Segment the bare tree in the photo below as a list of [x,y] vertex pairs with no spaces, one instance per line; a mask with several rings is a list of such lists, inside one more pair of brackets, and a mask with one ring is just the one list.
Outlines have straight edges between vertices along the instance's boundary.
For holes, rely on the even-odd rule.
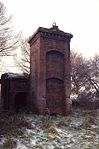
[[72,92],[77,93],[75,94],[79,94],[80,90],[83,85],[85,81],[85,80],[84,76],[82,79],[82,75],[85,75],[83,74],[84,70],[82,69],[86,69],[84,67],[84,59],[81,54],[76,53],[78,52],[72,51],[71,52],[71,65],[72,71],[71,71],[72,85]]
[[17,53],[20,53],[16,55],[15,60],[16,66],[20,68],[19,69],[21,70],[21,72],[29,74],[30,72],[30,53],[28,41],[25,39],[24,38],[22,34],[23,33],[19,33],[19,37],[18,40],[19,38],[18,45],[19,52]]
[[99,56],[95,56],[93,59],[87,60],[82,57],[82,55],[77,53],[78,52],[72,51],[71,52],[71,60],[72,74],[71,72],[72,80],[72,93],[77,94],[79,95],[83,89],[84,92],[89,92],[93,90],[97,93],[98,92],[99,94]]
[[[12,25],[12,17],[7,15],[6,8],[3,3],[4,2],[0,2],[0,72],[1,74],[5,72],[10,70],[11,67],[15,67],[13,65],[9,67],[8,68],[8,64],[6,67],[7,62],[6,64],[4,60],[5,59],[5,55],[7,59],[13,59],[12,58],[14,53],[12,52],[16,51],[16,50],[18,47],[18,35],[15,35]],[[12,56],[10,57],[8,58],[8,56]]]
[[99,77],[99,55],[95,55],[93,59],[91,61],[91,66],[94,71],[93,70],[93,74],[95,77]]
[[95,55],[93,59],[90,60],[90,66],[92,71],[91,72],[91,80],[90,80],[92,85],[93,85],[96,90],[98,93],[99,95],[99,55]]
[[16,43],[17,43],[17,39],[15,35],[13,33],[11,23],[11,16],[9,17],[7,16],[6,9],[3,3],[1,1],[0,3],[0,56],[9,55],[9,51],[10,52],[15,49]]

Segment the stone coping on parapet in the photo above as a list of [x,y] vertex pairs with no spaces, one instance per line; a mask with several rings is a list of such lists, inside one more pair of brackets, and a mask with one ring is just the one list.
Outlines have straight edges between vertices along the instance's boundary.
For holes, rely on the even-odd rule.
[[53,25],[53,27],[49,28],[39,27],[34,34],[30,37],[28,42],[31,43],[31,42],[36,36],[38,34],[42,36],[48,38],[46,37],[51,38],[56,38],[54,39],[58,38],[56,39],[62,39],[66,40],[67,39],[69,43],[70,39],[74,36],[70,33],[68,33],[63,31],[58,28],[58,26]]

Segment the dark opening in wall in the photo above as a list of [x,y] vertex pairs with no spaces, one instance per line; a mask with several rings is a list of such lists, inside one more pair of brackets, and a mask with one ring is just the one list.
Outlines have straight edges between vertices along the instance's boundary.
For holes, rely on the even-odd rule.
[[25,92],[20,92],[16,94],[15,99],[15,108],[16,112],[20,112],[19,111],[25,110],[25,109],[27,105],[27,93]]

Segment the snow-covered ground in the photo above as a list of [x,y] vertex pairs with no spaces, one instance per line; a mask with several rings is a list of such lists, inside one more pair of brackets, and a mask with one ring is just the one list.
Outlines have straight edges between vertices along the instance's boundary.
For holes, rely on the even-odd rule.
[[[6,149],[95,149],[99,149],[99,110],[91,111],[86,111],[79,109],[78,110],[76,109],[73,113],[72,115],[66,117],[60,116],[47,116],[28,114],[23,115],[23,114],[18,116],[22,118],[28,123],[27,128],[23,123],[23,128],[22,126],[20,131],[20,129],[19,128],[19,132],[22,131],[24,133],[18,133],[18,135],[12,134],[10,132],[10,136],[6,135],[8,134],[2,136],[0,142],[1,142],[0,145],[2,148],[6,146]],[[20,128],[20,124],[19,127]],[[3,140],[3,144],[2,142]],[[7,147],[8,144],[8,148]]]

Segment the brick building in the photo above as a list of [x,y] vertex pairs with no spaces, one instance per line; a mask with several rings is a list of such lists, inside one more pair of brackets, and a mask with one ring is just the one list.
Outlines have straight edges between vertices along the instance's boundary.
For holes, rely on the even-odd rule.
[[18,111],[28,107],[28,97],[29,93],[28,95],[29,87],[29,77],[26,75],[11,73],[6,73],[1,76],[1,101],[0,106],[3,111],[14,111],[18,112]]
[[61,31],[55,23],[50,29],[46,28],[40,27],[38,29],[30,39],[29,41],[30,47],[30,108],[35,112],[43,114],[47,110],[51,114],[58,114],[65,115],[70,113],[71,111],[71,107],[70,94],[71,90],[70,71],[70,40],[73,36],[72,34]]
[[29,40],[30,48],[30,77],[27,77],[13,74],[3,74],[1,80],[1,104],[4,110],[14,110],[18,111],[18,110],[23,108],[24,107],[29,107],[33,112],[41,114],[45,114],[46,112],[52,115],[55,114],[67,115],[67,114],[71,113],[72,109],[70,98],[71,89],[70,68],[70,41],[73,36],[72,34],[61,31],[55,23],[50,29],[46,28],[40,27],[38,29],[34,34]]

